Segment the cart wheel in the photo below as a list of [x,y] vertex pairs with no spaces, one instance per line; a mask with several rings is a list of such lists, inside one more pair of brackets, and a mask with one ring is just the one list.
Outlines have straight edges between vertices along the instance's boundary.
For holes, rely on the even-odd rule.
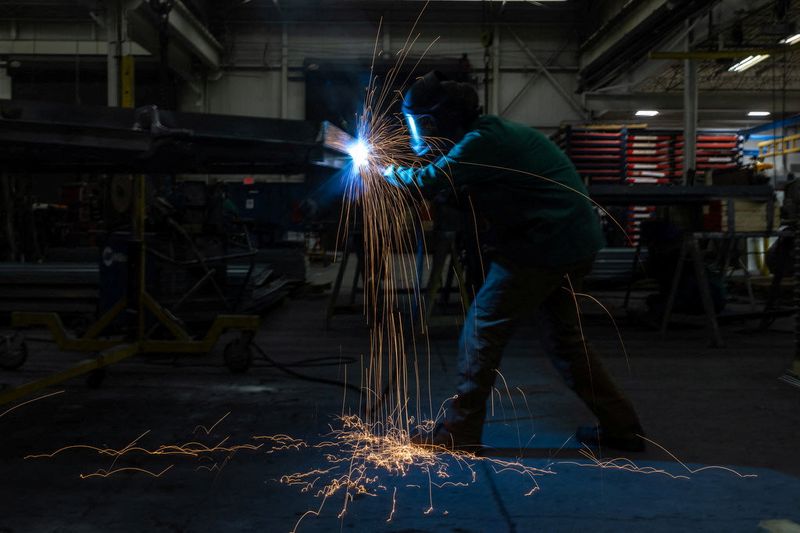
[[85,382],[87,387],[93,389],[99,389],[102,385],[107,373],[105,368],[99,368],[89,372],[86,376]]
[[252,363],[253,355],[249,343],[244,341],[240,337],[226,344],[223,353],[225,364],[232,373],[242,373],[246,372]]
[[17,332],[9,335],[0,336],[0,368],[8,370],[16,370],[24,364],[28,355],[28,350],[27,345],[22,334]]

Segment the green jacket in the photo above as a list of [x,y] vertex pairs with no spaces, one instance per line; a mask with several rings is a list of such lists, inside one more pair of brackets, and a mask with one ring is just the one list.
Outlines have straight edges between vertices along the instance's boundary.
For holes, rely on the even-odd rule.
[[499,255],[520,264],[551,268],[567,266],[589,259],[605,244],[598,217],[586,196],[587,192],[573,164],[555,144],[538,130],[494,116],[484,115],[476,120],[465,137],[446,154],[424,167],[391,169],[387,174],[388,181],[409,187],[424,189],[450,187],[469,193],[478,219],[483,219],[489,223],[492,243]]

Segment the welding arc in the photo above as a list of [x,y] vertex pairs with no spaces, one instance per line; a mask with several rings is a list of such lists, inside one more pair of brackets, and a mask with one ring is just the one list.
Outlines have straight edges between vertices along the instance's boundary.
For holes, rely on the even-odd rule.
[[389,372],[389,378],[386,384],[382,389],[381,393],[373,400],[374,402],[373,410],[380,411],[383,407],[383,403],[390,394],[392,390],[393,383],[396,383],[397,375],[397,368],[392,368]]
[[343,381],[324,378],[319,378],[299,373],[288,366],[273,359],[257,344],[254,342],[250,345],[260,353],[263,358],[269,363],[285,373],[296,378],[301,380],[337,386],[347,388],[359,393],[362,391],[357,387]]

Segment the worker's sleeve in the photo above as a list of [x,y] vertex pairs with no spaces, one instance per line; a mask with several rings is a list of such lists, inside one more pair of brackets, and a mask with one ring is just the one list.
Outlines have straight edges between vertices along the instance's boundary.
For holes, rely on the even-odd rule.
[[484,178],[487,173],[487,168],[481,165],[492,159],[492,144],[485,134],[479,131],[471,131],[446,154],[427,165],[419,167],[400,167],[390,166],[385,169],[384,175],[389,183],[399,187],[426,189],[448,185],[459,187],[472,184]]

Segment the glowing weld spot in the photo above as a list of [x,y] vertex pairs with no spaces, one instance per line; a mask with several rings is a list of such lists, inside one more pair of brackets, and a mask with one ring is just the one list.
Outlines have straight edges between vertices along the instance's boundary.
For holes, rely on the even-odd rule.
[[357,140],[348,147],[348,152],[352,160],[355,167],[359,168],[364,166],[369,162],[370,148],[368,144],[362,140]]

